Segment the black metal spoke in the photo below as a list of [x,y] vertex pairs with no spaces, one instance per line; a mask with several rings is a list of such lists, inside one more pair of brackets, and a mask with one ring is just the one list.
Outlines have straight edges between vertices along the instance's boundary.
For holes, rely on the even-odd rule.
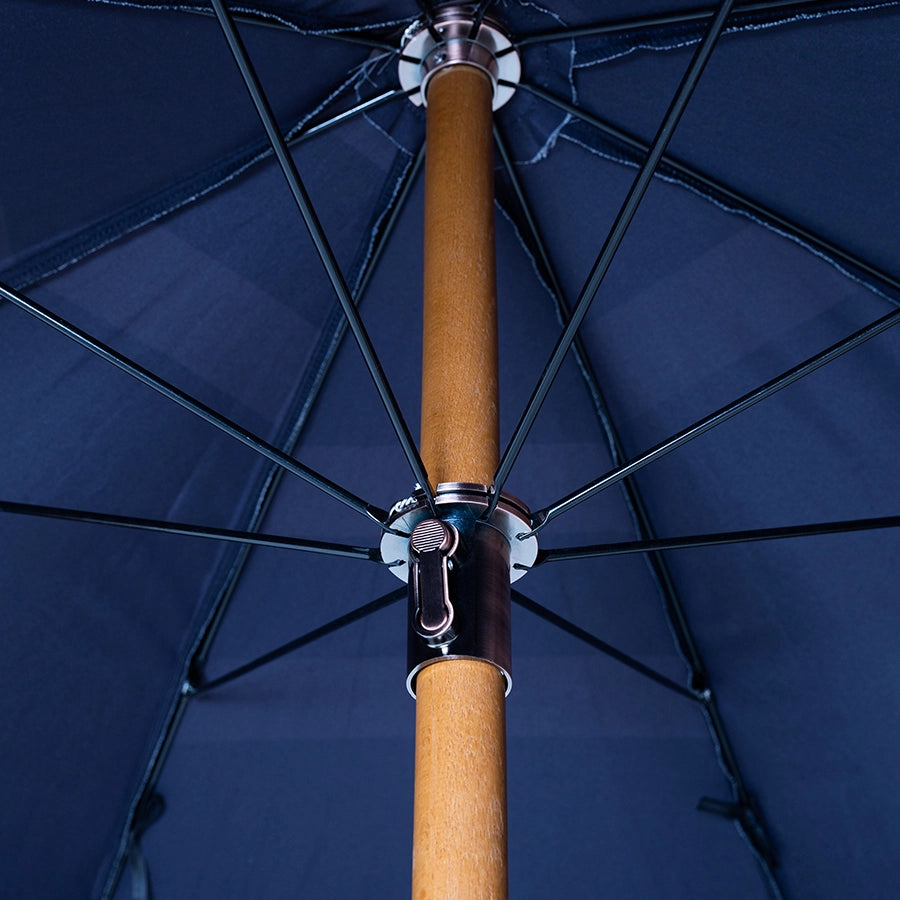
[[236,424],[139,365],[13,289],[0,283],[0,297],[9,301],[101,358],[111,363],[131,376],[258,453],[383,527],[387,516],[386,511],[366,502],[313,470],[305,466],[262,439]]
[[[755,809],[757,805],[755,799],[748,789],[729,740],[714,696],[706,680],[703,668],[694,670],[691,681],[692,690],[687,689],[634,659],[619,651],[569,621],[514,590],[510,593],[512,601],[598,650],[606,654],[646,677],[678,694],[701,704],[722,766],[731,784],[736,799],[743,807]],[[760,862],[777,897],[781,897],[781,892],[774,874],[770,860],[767,856],[761,858]],[[764,826],[759,821],[757,834],[763,846],[770,847],[772,842]]]
[[98,512],[31,504],[0,500],[0,512],[83,523],[113,526],[173,535],[181,535],[282,549],[298,550],[320,554],[380,562],[381,556],[379,549],[361,547],[252,532],[137,517],[116,515]]
[[900,516],[889,516],[799,525],[703,534],[668,538],[599,544],[580,547],[547,549],[539,551],[534,567],[548,562],[654,552],[813,536],[843,534],[877,529],[900,528]]
[[[355,287],[355,302],[359,306],[384,251],[394,231],[396,223],[414,184],[424,158],[424,142],[419,153],[406,169],[401,177],[399,187],[388,205],[387,213],[374,229],[375,237]],[[348,326],[345,315],[333,323],[331,333],[321,346],[321,360],[297,419],[292,426],[288,449],[295,446],[309,418],[310,413],[331,371]],[[231,569],[217,601],[204,638],[192,661],[193,668],[201,670],[228,604],[229,598],[243,571],[251,547],[243,546]],[[283,470],[275,469],[266,483],[263,493],[259,498],[251,525],[255,529],[259,528],[279,486]]]
[[[664,557],[661,552],[649,552],[647,561],[662,600],[665,613],[683,659],[689,670],[692,684],[707,684],[705,667],[690,628],[671,573]],[[515,171],[498,129],[495,133],[500,156],[514,190],[529,233],[537,251],[537,263],[542,276],[547,283],[559,317],[563,323],[568,319],[570,312],[548,252]],[[598,379],[579,334],[573,344],[574,355],[589,393],[600,426],[606,438],[613,466],[623,465],[627,458]],[[627,507],[641,542],[653,541],[656,536],[647,508],[635,479],[626,476],[620,483],[624,493]]]
[[583,289],[570,319],[558,341],[554,350],[502,457],[494,481],[494,495],[487,515],[491,514],[499,501],[500,493],[538,413],[570,347],[648,187],[665,149],[696,86],[727,19],[733,0],[724,0],[706,34],[696,51],[655,137],[647,157],[627,195]]
[[[830,257],[840,261],[871,277],[882,285],[895,291],[900,291],[900,279],[878,268],[843,248],[812,232],[764,205],[672,157],[664,154],[660,164],[660,169],[666,168],[730,202],[750,212],[768,225]],[[603,119],[576,106],[536,85],[521,83],[519,87],[524,90],[584,122],[624,145],[641,153],[646,153],[650,146],[645,142]]]
[[287,141],[287,146],[292,147],[310,138],[325,132],[334,127],[377,108],[394,99],[407,96],[412,91],[405,91],[399,88],[384,91],[376,96],[360,102],[351,108],[336,114],[322,121],[305,125],[296,136]]
[[698,421],[622,466],[616,468],[551,505],[533,514],[533,534],[539,531],[552,519],[660,458],[808,375],[900,322],[900,310],[895,310],[757,388],[708,416]]
[[423,463],[373,347],[340,269],[300,177],[268,101],[229,13],[222,0],[212,0],[221,28],[284,174],[294,199],[299,209],[356,341],[409,464],[417,481],[423,487],[431,512],[436,513],[434,498]]
[[468,36],[470,40],[474,40],[477,36],[488,8],[493,0],[480,0],[475,10],[471,27]]
[[407,596],[408,587],[402,587],[383,596],[327,623],[223,675],[209,681],[191,685],[190,694],[200,695],[235,680],[302,647],[306,646],[347,626],[398,602]]
[[335,31],[333,32],[302,32],[306,36],[314,36],[341,42],[348,43],[381,50],[396,55],[399,51],[399,47],[395,44],[386,39],[378,38],[366,35],[361,32],[343,31]]
[[[689,681],[695,697],[701,699],[718,756],[739,798],[750,797],[717,709],[705,666],[667,563],[661,551],[649,550],[647,560],[661,597],[666,617],[680,654],[688,669]],[[511,160],[496,132],[501,159],[511,181],[533,242],[537,248],[539,269],[549,285],[560,317],[567,318],[568,309],[548,254],[517,178]],[[613,463],[619,466],[625,458],[623,447],[587,354],[583,352],[580,338],[576,337],[573,350],[592,399],[600,424],[606,435]],[[642,539],[639,543],[644,546],[656,538],[646,506],[635,479],[626,477],[621,482],[636,529]],[[548,552],[539,553],[538,563],[546,559]]]
[[510,596],[513,602],[556,627],[623,664],[627,667],[678,694],[696,702],[703,702],[702,697],[612,646],[566,619],[513,589]]
[[416,4],[421,10],[425,26],[433,40],[437,43],[442,43],[442,37],[435,27],[434,22],[434,14],[430,3],[425,0],[416,0]]
[[[628,32],[640,32],[656,30],[662,27],[684,25],[703,21],[712,17],[715,11],[714,7],[705,9],[683,10],[614,21],[553,29],[515,37],[515,44],[519,47],[545,43]],[[764,0],[762,2],[735,4],[733,11],[734,16],[791,8],[802,11],[806,8],[820,8],[822,0]],[[858,7],[858,3],[852,5],[849,1],[846,5],[849,9]]]

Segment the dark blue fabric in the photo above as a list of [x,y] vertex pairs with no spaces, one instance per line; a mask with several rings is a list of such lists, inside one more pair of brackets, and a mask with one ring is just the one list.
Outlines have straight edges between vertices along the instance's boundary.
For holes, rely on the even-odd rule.
[[[27,0],[9,0],[3,11],[8,70],[0,102],[0,116],[13,129],[37,110],[27,148],[9,134],[1,190],[5,225],[0,228],[0,272],[18,263],[22,270],[5,279],[24,284],[52,271],[202,193],[244,169],[266,146],[242,83],[215,24],[204,17],[161,11],[149,15],[107,4],[56,3],[50,20],[46,5]],[[348,68],[366,59],[366,48],[348,48],[344,56],[336,59],[332,43],[319,41],[301,51],[306,64],[320,77],[313,82],[297,69],[297,34],[269,31],[264,36],[259,73],[286,130],[308,116],[348,79]],[[249,49],[260,48],[259,35],[247,36]],[[66,254],[59,249],[60,239],[68,239]]]
[[[142,859],[156,898],[385,897],[409,893],[414,705],[404,690],[405,628],[399,606],[388,609],[218,690],[184,701],[181,687],[209,635],[201,674],[211,679],[398,586],[385,566],[0,514],[0,849],[3,897],[131,896],[142,889]],[[738,820],[698,809],[737,801],[721,741],[701,705],[668,692],[518,608],[513,611],[514,687],[509,702],[510,893],[515,897],[840,898],[894,893],[898,806],[898,534],[884,531],[670,552],[665,557],[743,778],[779,860],[774,887]],[[5,40],[0,139],[0,279],[25,287],[36,300],[365,499],[385,508],[411,491],[412,477],[355,346],[341,335],[334,297],[213,20],[166,4],[8,0],[0,14]],[[672,172],[654,181],[581,329],[585,350],[630,458],[896,307],[897,291],[785,236]],[[793,13],[753,13],[722,40],[673,140],[671,154],[897,277],[898,11],[835,4]],[[380,532],[370,523],[213,430],[7,304],[0,307],[0,498],[375,546]],[[638,473],[635,477],[659,536],[898,514],[897,395],[900,333],[889,332]],[[568,302],[574,302],[635,173],[636,156],[522,91],[497,116]],[[390,53],[316,34],[345,29],[392,41],[418,13],[417,3],[258,2],[241,5],[290,29],[241,27],[286,132],[395,86]],[[401,99],[296,146],[294,157],[350,286],[356,286],[424,134],[423,112]],[[693,24],[527,47],[524,78],[650,141],[699,34]],[[683,685],[689,675],[658,579],[643,556],[548,563],[516,583],[523,593]],[[511,434],[561,328],[525,223],[497,159],[502,438]],[[537,509],[614,467],[604,428],[578,365],[567,358],[507,486]],[[422,185],[417,181],[362,300],[362,315],[412,432],[418,433]],[[612,488],[552,522],[539,538],[546,548],[635,539],[634,513],[621,488]],[[516,34],[675,10],[675,2],[558,2],[492,6]],[[158,794],[166,810],[151,823],[142,813]]]

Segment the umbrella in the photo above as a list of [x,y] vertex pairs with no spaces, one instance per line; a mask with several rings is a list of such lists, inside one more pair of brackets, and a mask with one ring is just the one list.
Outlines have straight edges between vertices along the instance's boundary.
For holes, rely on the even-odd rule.
[[[256,0],[232,4],[238,27],[315,213],[312,241],[211,9],[198,2],[9,0],[4,5],[0,235],[2,410],[2,895],[13,897],[172,897],[393,896],[409,893],[415,705],[406,692],[406,591],[379,552],[388,510],[423,481],[408,434],[419,433],[424,111],[400,82],[402,36],[414,22],[428,33],[440,8],[403,2]],[[717,12],[656,0],[593,3],[481,3],[464,12],[510,36],[521,60],[521,82],[494,118],[502,488],[529,506],[539,555],[513,587],[513,688],[508,699],[509,886],[512,896],[715,897],[884,897],[894,890],[897,838],[897,453],[897,248],[898,14],[892,2],[735,4],[671,135],[663,133]]]

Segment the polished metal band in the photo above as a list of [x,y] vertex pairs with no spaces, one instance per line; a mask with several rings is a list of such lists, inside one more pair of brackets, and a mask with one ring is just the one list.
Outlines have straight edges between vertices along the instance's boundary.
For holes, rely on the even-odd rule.
[[[408,626],[408,690],[415,697],[415,678],[424,667],[448,659],[471,658],[495,664],[505,678],[507,694],[511,688],[510,584],[534,563],[537,553],[537,538],[519,539],[519,535],[530,530],[530,515],[526,507],[515,498],[504,493],[489,520],[482,518],[489,507],[490,489],[484,484],[452,483],[438,485],[435,495],[439,519],[432,519],[422,490],[395,505],[388,523],[391,529],[382,539],[382,557],[397,577],[410,582]],[[448,550],[438,589],[446,590],[447,619],[453,626],[440,630],[437,622],[431,632],[422,626],[423,601],[417,571],[424,549],[440,545]],[[438,534],[432,523],[444,523],[458,538],[451,543],[418,541],[410,550],[410,536],[417,527]],[[440,609],[439,604],[431,602],[431,609]]]

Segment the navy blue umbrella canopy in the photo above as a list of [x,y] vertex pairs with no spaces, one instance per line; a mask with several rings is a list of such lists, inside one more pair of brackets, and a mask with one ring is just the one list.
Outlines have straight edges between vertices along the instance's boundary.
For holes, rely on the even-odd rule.
[[[396,74],[403,31],[439,10],[410,2],[258,0],[231,5],[239,31],[327,242],[324,267],[214,15],[202,2],[5,0],[0,108],[0,378],[0,568],[2,704],[0,890],[2,897],[393,897],[410,892],[414,704],[405,690],[405,590],[378,553],[386,511],[418,481],[339,301],[352,298],[398,413],[413,436],[419,424],[424,112],[405,97]],[[510,890],[513,897],[841,898],[892,894],[900,845],[896,748],[900,734],[900,456],[900,341],[897,173],[900,10],[892,2],[736,4],[609,266],[602,251],[716,11],[662,0],[480,4],[473,12],[502,22],[522,57],[521,85],[496,116],[495,162],[502,440],[515,445],[504,486],[538,514],[539,563],[513,586],[514,687],[508,701]],[[575,307],[584,318],[528,434],[518,424]]]

